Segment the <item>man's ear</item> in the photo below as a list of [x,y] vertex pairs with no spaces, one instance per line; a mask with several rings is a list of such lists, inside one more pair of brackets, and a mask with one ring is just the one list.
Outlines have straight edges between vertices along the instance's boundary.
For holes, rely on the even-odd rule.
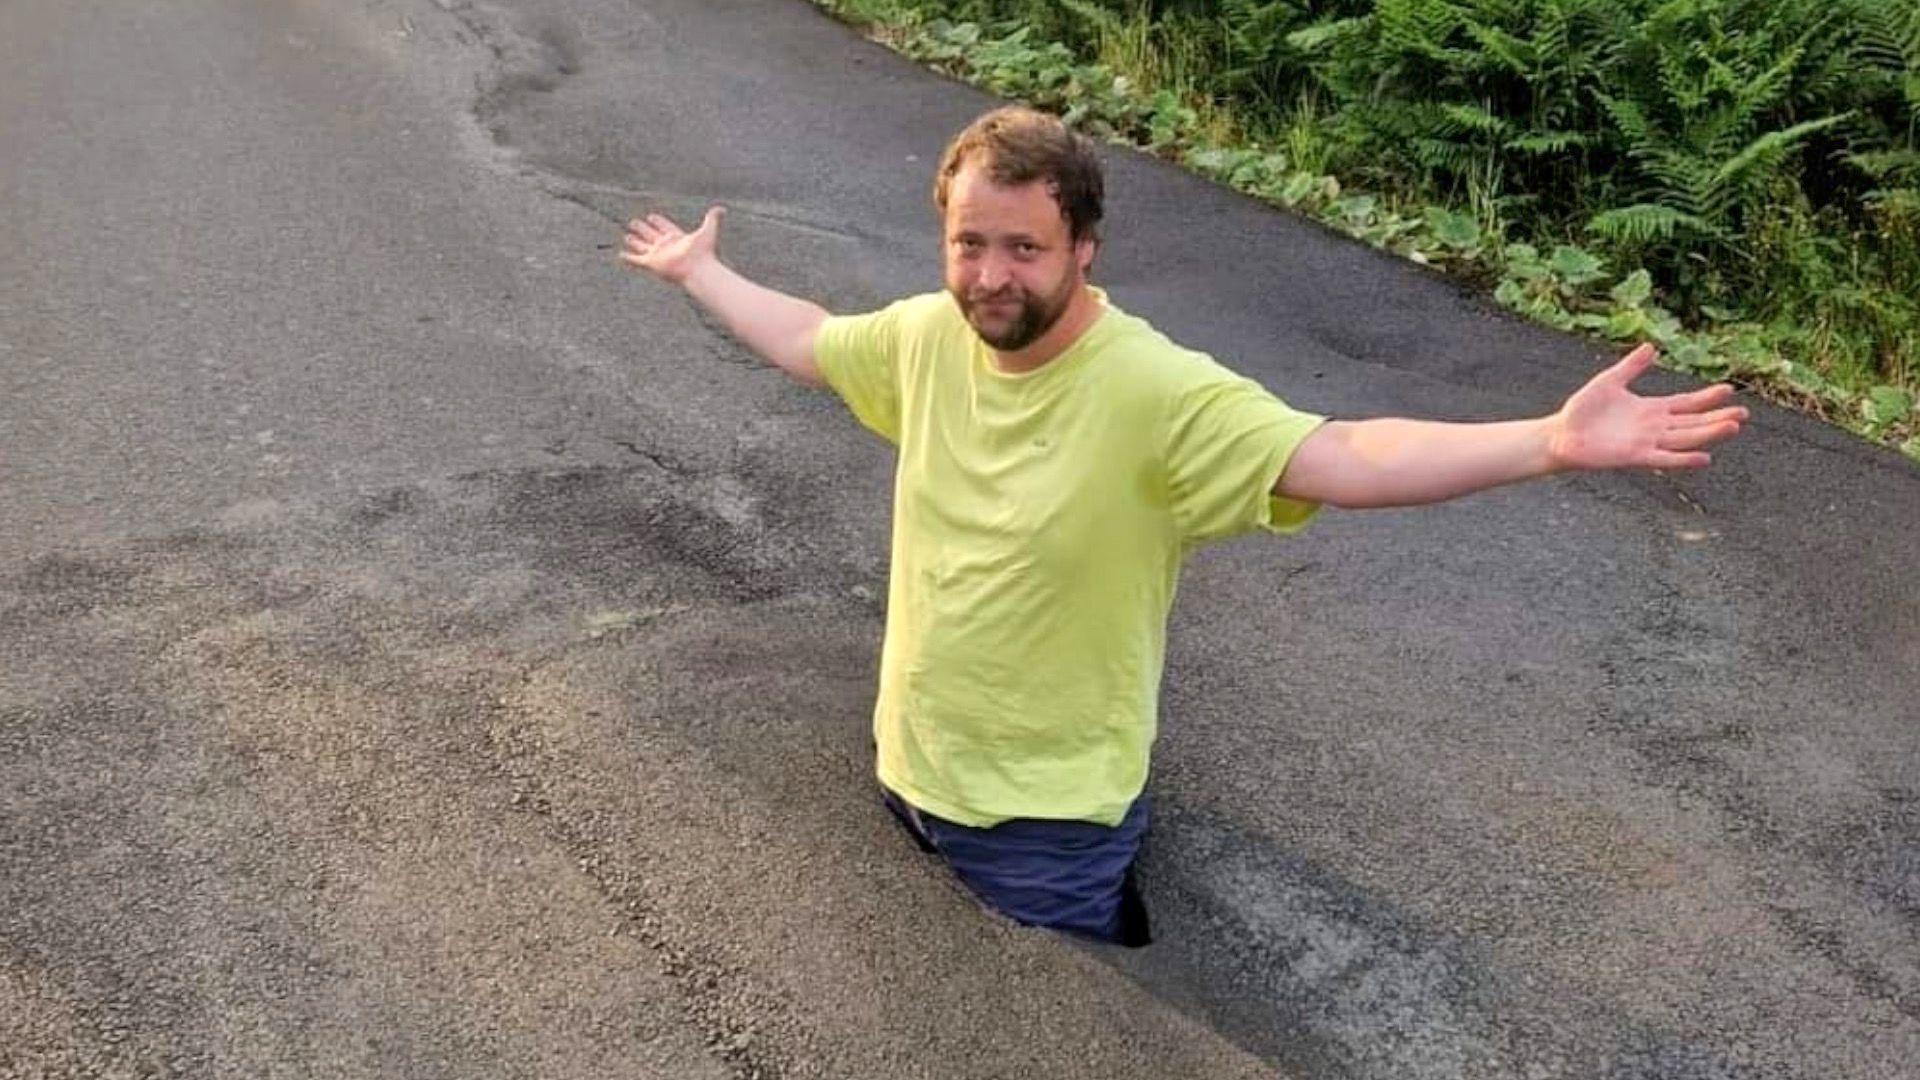
[[1088,274],[1099,246],[1098,240],[1088,237],[1075,241],[1074,245],[1076,262],[1083,275]]

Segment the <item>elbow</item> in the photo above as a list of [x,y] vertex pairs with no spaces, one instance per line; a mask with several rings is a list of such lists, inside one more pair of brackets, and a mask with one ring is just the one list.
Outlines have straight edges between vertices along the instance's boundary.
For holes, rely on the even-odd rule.
[[786,369],[789,375],[799,382],[812,388],[823,389],[827,388],[827,381],[809,356],[804,363],[800,363]]
[[825,388],[827,383],[818,363],[816,345],[820,328],[828,316],[826,310],[815,307],[813,314],[773,360],[784,371],[799,382],[815,388]]
[[1349,510],[1396,508],[1435,500],[1418,461],[1411,457],[1405,444],[1396,439],[1391,421],[1329,421],[1314,432],[1298,447],[1276,487],[1276,494]]

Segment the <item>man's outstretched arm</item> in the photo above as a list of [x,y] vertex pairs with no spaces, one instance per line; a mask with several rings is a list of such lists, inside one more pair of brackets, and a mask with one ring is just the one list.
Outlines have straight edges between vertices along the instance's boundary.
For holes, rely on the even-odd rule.
[[1656,354],[1652,345],[1642,345],[1582,387],[1552,417],[1493,423],[1450,423],[1395,419],[1327,422],[1314,432],[1295,451],[1273,491],[1279,496],[1352,508],[1407,506],[1437,502],[1497,486],[1565,471],[1625,468],[1685,469],[1705,467],[1711,460],[1704,447],[1735,435],[1748,414],[1744,407],[1727,405],[1734,391],[1725,383],[1662,398],[1634,395],[1627,386],[1651,365]]
[[654,214],[628,222],[621,261],[685,289],[690,296],[754,352],[797,379],[814,386],[825,385],[814,354],[815,336],[829,313],[820,306],[754,283],[723,264],[717,256],[717,236],[725,208],[710,208],[699,228],[690,234],[662,215]]

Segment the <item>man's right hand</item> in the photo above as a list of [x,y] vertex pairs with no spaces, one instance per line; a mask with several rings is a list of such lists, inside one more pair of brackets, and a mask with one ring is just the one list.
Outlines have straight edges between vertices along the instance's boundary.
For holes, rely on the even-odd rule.
[[620,257],[622,262],[646,271],[669,283],[684,286],[689,276],[702,265],[715,259],[719,223],[725,213],[724,207],[715,206],[708,210],[699,228],[689,234],[663,215],[651,214],[627,222],[624,247]]
[[820,306],[754,283],[725,266],[716,255],[718,228],[726,210],[717,206],[708,210],[700,227],[690,234],[662,215],[652,213],[628,223],[620,261],[685,289],[690,298],[721,321],[728,331],[755,352],[800,381],[816,386],[825,384],[814,355],[815,336],[829,314]]

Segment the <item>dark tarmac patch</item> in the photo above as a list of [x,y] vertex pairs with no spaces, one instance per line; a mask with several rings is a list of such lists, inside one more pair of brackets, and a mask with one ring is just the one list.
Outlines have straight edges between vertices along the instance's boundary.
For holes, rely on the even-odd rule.
[[0,577],[0,631],[29,632],[35,620],[70,616],[123,601],[135,571],[121,563],[97,557],[84,557],[67,554],[48,554],[30,560],[19,570]]
[[[336,510],[301,504],[169,547],[165,558],[104,552],[33,577],[50,631],[26,652],[79,638],[101,618],[132,629],[111,641],[120,692],[72,681],[17,700],[0,693],[0,821],[0,945],[16,982],[39,980],[35,1068],[95,1045],[87,1031],[107,1031],[129,1073],[163,1078],[259,1072],[289,1054],[321,1073],[467,1077],[565,1059],[646,1062],[686,1032],[718,1075],[769,1078],[870,1074],[887,1044],[863,1047],[809,1001],[818,968],[767,963],[819,947],[785,935],[895,936],[889,952],[978,939],[990,926],[903,849],[877,862],[849,830],[889,835],[871,798],[867,711],[880,623],[858,596],[804,590],[756,525],[753,496],[720,479],[687,478],[645,466],[484,474],[369,494]],[[1119,1060],[1211,1061],[1226,1048],[1213,1039],[1142,1046],[1177,1016],[1136,1015],[1142,1030],[1072,1055],[1109,1075]],[[1029,1017],[1033,1033],[992,1036],[1000,1062],[1112,1014],[1091,999]],[[876,925],[855,917],[902,874],[958,906],[936,927],[933,911]],[[1023,956],[1028,994],[1055,985],[1068,954],[1041,935],[991,946],[993,957]],[[980,998],[934,965],[894,971],[890,956],[841,974],[925,984],[964,1001]],[[722,928],[741,918],[793,928],[762,943]],[[666,1001],[667,1014],[633,1018],[633,1003]],[[772,845],[771,873],[748,854]]]
[[1868,905],[1843,909],[1835,904],[1776,900],[1763,905],[1783,937],[1845,978],[1864,997],[1920,1021],[1920,972],[1883,952],[1889,913],[1908,936],[1920,922],[1908,898],[1915,850],[1920,850],[1920,819],[1909,802],[1885,790],[1834,821],[1830,809],[1824,828],[1801,820],[1805,807],[1755,781],[1786,723],[1778,708],[1741,700],[1714,708],[1701,701],[1719,671],[1762,671],[1772,665],[1747,638],[1736,612],[1683,567],[1670,566],[1671,580],[1621,622],[1622,627],[1599,664],[1604,692],[1595,701],[1596,724],[1637,754],[1648,782],[1705,801],[1723,815],[1729,835],[1765,862],[1809,864]]
[[[626,622],[617,639],[590,632],[589,614],[645,597],[678,610],[756,603],[786,586],[757,570],[741,532],[648,468],[492,475],[374,493],[336,513],[296,506],[229,537],[205,533],[108,552],[36,560],[0,579],[0,604],[41,632],[8,644],[38,672],[57,668],[41,651],[81,639],[101,619],[134,628],[109,644],[93,641],[93,662],[123,673],[109,683],[1,687],[0,942],[8,979],[33,981],[46,1016],[23,1021],[18,1045],[39,1045],[23,1069],[78,1055],[113,1075],[204,1076],[260,1054],[288,1053],[358,1074],[474,1075],[455,1063],[491,1061],[502,1048],[484,1033],[519,1011],[560,1006],[536,988],[500,998],[480,989],[508,974],[482,953],[437,972],[404,938],[518,941],[533,954],[552,919],[512,908],[553,902],[539,891],[465,910],[432,894],[467,871],[442,852],[418,851],[413,884],[386,864],[421,843],[420,814],[454,835],[538,858],[556,838],[571,860],[594,861],[569,835],[537,822],[533,838],[502,833],[497,815],[523,813],[499,720],[527,676],[573,649],[633,648],[671,623]],[[736,1076],[786,1077],[771,1040],[750,1051],[738,1036],[751,1027],[770,1035],[778,1004],[721,993],[696,944],[636,934],[614,950],[647,959],[638,975],[618,965],[550,983],[556,992],[667,974],[714,1057]],[[632,925],[646,891],[593,878],[584,899]],[[389,921],[377,892],[424,889]],[[474,982],[457,1006],[426,985]],[[420,999],[390,1006],[381,984],[396,983]],[[587,1042],[612,1051],[626,1036],[597,1032]],[[627,1045],[616,1056],[637,1063],[659,1054]],[[493,635],[512,625],[527,630],[514,648]],[[274,1038],[242,1047],[231,1040],[271,1029]],[[632,986],[605,1004],[649,996]]]
[[1286,1063],[1306,1073],[1371,1078],[1471,1075],[1477,1070],[1500,1076],[1508,1055],[1497,1034],[1484,961],[1469,942],[1433,933],[1349,881],[1230,820],[1163,798],[1143,871],[1150,903],[1167,915],[1168,934],[1178,933],[1194,971],[1182,979],[1193,1004],[1221,1029],[1264,1057]]
[[1860,876],[1869,894],[1907,919],[1911,925],[1920,931],[1920,794],[1908,789],[1884,789],[1880,792],[1883,802],[1882,813],[1853,826],[1847,834],[1837,838],[1841,846],[1855,852]]
[[509,120],[516,107],[530,97],[554,93],[567,79],[581,73],[583,45],[579,35],[564,22],[552,17],[537,17],[515,20],[494,6],[462,0],[436,0],[493,58],[495,68],[473,104],[473,118],[500,145],[509,146],[516,140]]
[[[800,585],[791,572],[756,552],[754,531],[742,520],[728,521],[713,499],[699,498],[704,484],[677,471],[595,469],[550,473],[524,473],[480,479],[499,491],[494,511],[480,520],[482,527],[514,538],[536,567],[552,573],[591,576],[610,586],[644,566],[654,575],[662,564],[677,567],[676,588],[740,602],[768,599]],[[743,504],[735,509],[736,516],[748,513]]]
[[1548,999],[1543,984],[1501,965],[1486,942],[1436,929],[1377,894],[1217,813],[1163,798],[1142,867],[1149,899],[1176,949],[1136,956],[1098,949],[1101,958],[1263,1058],[1305,1075],[1397,1080],[1420,1077],[1502,1076],[1529,1077],[1592,1076],[1615,1080],[1782,1080],[1801,1075],[1783,1065],[1743,1063],[1726,1046],[1651,1026],[1602,1000],[1566,1001],[1564,986]]
[[1605,1074],[1606,1080],[1758,1080],[1789,1077],[1793,1074],[1777,1068],[1760,1071],[1737,1065],[1722,1055],[1695,1047],[1682,1045],[1664,1045],[1631,1052],[1618,1059]]

